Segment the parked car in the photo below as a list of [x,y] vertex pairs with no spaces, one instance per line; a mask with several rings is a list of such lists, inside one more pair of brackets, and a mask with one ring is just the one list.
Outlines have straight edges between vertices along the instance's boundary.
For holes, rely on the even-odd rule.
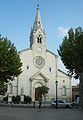
[[[58,107],[68,108],[72,108],[72,103],[68,102],[64,101],[66,100],[58,99],[57,101]],[[51,103],[51,107],[57,108],[56,107],[56,100],[53,100]]]

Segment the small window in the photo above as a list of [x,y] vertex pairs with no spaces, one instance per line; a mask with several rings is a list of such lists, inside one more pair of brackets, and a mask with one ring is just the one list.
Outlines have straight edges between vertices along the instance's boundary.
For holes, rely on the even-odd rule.
[[29,69],[29,65],[27,65],[27,71]]
[[41,42],[41,36],[40,38],[40,44]]
[[37,38],[37,43],[42,43],[41,35],[40,34]]
[[39,43],[39,37],[37,37],[37,43]]
[[65,80],[62,81],[65,82]]
[[49,70],[51,73],[52,70],[50,66]]

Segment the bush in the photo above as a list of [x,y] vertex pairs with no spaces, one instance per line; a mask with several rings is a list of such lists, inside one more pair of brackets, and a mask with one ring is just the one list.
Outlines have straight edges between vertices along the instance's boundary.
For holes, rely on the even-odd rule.
[[3,101],[8,102],[8,94],[7,96],[3,98]]
[[[21,99],[20,100],[20,96],[18,95],[16,96],[12,96],[12,102],[15,104],[19,104]],[[26,103],[31,103],[32,101],[31,97],[24,95],[24,102],[22,103],[28,104]],[[7,96],[3,98],[3,101],[8,102],[8,94]]]
[[20,96],[18,95],[16,96],[12,96],[12,102],[15,103],[20,103]]
[[31,97],[24,95],[24,101],[27,105],[27,103],[31,103],[32,100]]

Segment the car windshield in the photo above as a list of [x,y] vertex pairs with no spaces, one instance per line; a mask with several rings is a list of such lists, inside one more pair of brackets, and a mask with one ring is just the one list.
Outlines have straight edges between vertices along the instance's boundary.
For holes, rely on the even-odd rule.
[[58,100],[58,103],[64,103],[66,101],[62,100]]

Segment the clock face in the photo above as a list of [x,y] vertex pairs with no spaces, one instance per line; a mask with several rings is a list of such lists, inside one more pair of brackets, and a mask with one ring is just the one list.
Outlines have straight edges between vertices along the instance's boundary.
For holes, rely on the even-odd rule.
[[43,57],[39,56],[35,57],[33,61],[35,66],[38,68],[42,68],[45,64],[45,61]]
[[38,47],[37,51],[40,52],[42,52],[42,48],[40,47]]

